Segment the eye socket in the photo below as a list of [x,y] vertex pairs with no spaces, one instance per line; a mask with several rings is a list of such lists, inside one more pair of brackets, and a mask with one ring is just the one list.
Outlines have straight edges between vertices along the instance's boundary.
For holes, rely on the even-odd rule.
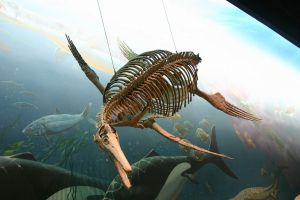
[[107,134],[104,133],[99,133],[100,138],[102,138]]
[[109,144],[108,138],[106,136],[104,139],[103,137],[103,142],[105,145]]

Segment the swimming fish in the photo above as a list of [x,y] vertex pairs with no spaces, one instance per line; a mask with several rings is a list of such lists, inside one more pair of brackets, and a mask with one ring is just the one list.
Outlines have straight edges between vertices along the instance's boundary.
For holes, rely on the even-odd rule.
[[32,97],[36,97],[37,95],[33,92],[27,90],[24,90],[19,92],[21,95]]
[[92,104],[90,102],[86,107],[82,113],[78,114],[56,114],[44,116],[32,122],[28,125],[22,130],[23,133],[29,136],[45,136],[60,133],[69,129],[73,127],[83,120],[87,118]]
[[193,130],[194,126],[189,120],[185,120],[183,123],[183,124],[186,128],[191,130],[192,128]]
[[296,196],[294,200],[300,200],[300,194],[297,196]]
[[203,118],[199,123],[200,127],[204,129],[205,130],[210,130],[212,126],[212,124],[205,118]]
[[35,105],[27,102],[16,102],[12,104],[17,108],[22,109],[31,109],[32,108],[37,109],[39,108]]
[[178,113],[175,113],[173,116],[169,117],[173,122],[176,122],[182,120],[182,116]]
[[195,132],[196,137],[199,138],[202,142],[207,143],[209,142],[209,135],[205,132],[207,131],[205,131],[201,128],[197,128]]
[[174,126],[174,130],[175,130],[180,133],[180,135],[183,139],[189,132],[189,131],[185,126],[178,123],[177,122]]
[[271,200],[269,199],[275,200],[279,199],[279,176],[281,173],[282,169],[284,169],[284,167],[280,167],[282,168],[279,168],[274,177],[273,181],[271,185],[266,187],[257,187],[247,188],[238,193],[235,197],[230,200]]
[[19,90],[24,89],[24,85],[11,80],[2,80],[4,81],[0,81],[0,86],[2,87],[6,87],[10,89],[17,89]]

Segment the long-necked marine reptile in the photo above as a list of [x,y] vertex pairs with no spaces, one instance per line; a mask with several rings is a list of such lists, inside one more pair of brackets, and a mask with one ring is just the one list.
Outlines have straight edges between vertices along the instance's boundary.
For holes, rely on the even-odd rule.
[[123,45],[123,53],[130,60],[115,73],[105,88],[96,74],[83,59],[68,36],[67,37],[70,49],[80,66],[87,76],[103,95],[104,106],[98,114],[97,121],[97,132],[94,137],[94,141],[99,145],[99,147],[108,153],[118,172],[125,187],[130,188],[131,184],[127,173],[131,172],[132,168],[121,149],[117,132],[114,127],[121,126],[128,126],[138,128],[149,128],[154,130],[163,136],[172,141],[182,145],[188,148],[218,156],[230,158],[226,155],[215,153],[186,142],[180,138],[173,135],[162,128],[155,120],[155,118],[164,117],[170,117],[191,102],[193,96],[196,95],[203,98],[216,108],[230,115],[248,120],[259,120],[259,118],[240,109],[230,103],[219,93],[210,95],[199,89],[197,85],[198,76],[197,73],[197,64],[201,61],[200,57],[192,52],[184,52],[174,53],[164,50],[156,50],[143,53],[138,55],[129,48]]

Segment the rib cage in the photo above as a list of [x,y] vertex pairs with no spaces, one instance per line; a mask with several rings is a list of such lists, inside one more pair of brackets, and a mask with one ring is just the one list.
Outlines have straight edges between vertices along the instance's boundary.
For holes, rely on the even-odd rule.
[[197,81],[197,65],[202,59],[198,56],[191,52],[182,52],[174,54],[170,52],[162,50],[156,50],[141,54],[132,59],[118,71],[112,78],[106,87],[105,92],[103,97],[104,107],[102,111],[98,116],[98,127],[104,122],[113,124],[129,118],[127,117],[129,116],[133,117],[140,113],[148,106],[148,112],[154,116],[171,116],[180,110],[184,104],[184,106],[192,100],[192,91],[196,89]]
[[157,50],[155,51],[146,52],[144,53],[139,55],[132,59],[120,69],[115,74],[107,85],[105,89],[104,97],[104,101],[103,102],[105,103],[111,99],[115,94],[122,94],[119,92],[125,93],[121,90],[127,88],[128,91],[132,87],[139,84],[137,80],[135,85],[130,84],[139,77],[146,73],[148,70],[150,68],[156,64],[160,61],[173,54],[170,52],[161,50]]

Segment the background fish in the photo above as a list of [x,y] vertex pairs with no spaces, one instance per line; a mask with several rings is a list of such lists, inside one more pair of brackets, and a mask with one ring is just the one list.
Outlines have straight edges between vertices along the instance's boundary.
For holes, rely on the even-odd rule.
[[78,114],[58,114],[48,115],[40,118],[32,122],[23,129],[22,132],[27,135],[42,136],[43,136],[60,133],[69,129],[73,127],[83,120],[87,118],[92,104],[90,102],[83,111],[82,113]]
[[201,140],[202,142],[207,143],[209,142],[209,135],[201,128],[197,128],[195,132],[195,136]]
[[173,116],[169,117],[173,122],[176,122],[182,120],[182,116],[178,113],[175,113]]
[[183,123],[185,127],[189,129],[193,129],[194,127],[194,126],[189,120],[185,120]]
[[275,200],[279,199],[279,177],[281,173],[282,170],[286,168],[284,167],[282,167],[278,169],[271,185],[264,187],[253,187],[247,188],[238,193],[235,197],[230,200],[247,200],[245,199],[254,200],[271,200],[269,199]]
[[24,85],[11,80],[2,80],[4,81],[0,81],[0,87],[4,88],[15,89],[19,90],[24,89]]
[[32,108],[37,109],[39,108],[35,105],[27,102],[16,102],[12,104],[17,108],[22,109],[31,109]]
[[206,118],[204,118],[200,121],[199,122],[200,127],[207,131],[211,129],[212,125]]
[[179,133],[180,137],[184,138],[189,132],[189,130],[183,125],[179,123],[175,123],[173,129]]
[[30,97],[37,97],[37,95],[33,92],[27,90],[23,90],[23,91],[18,92],[22,95]]

